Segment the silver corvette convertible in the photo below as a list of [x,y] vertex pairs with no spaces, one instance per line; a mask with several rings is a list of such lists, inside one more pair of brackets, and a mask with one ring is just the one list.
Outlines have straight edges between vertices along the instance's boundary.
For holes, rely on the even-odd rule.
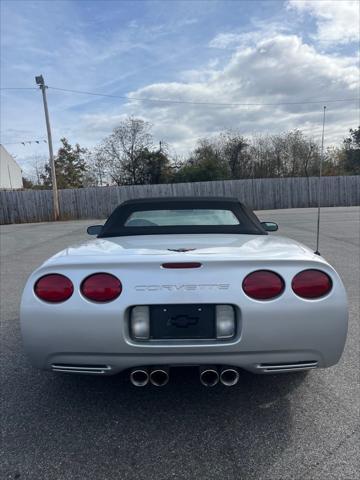
[[256,373],[288,372],[327,367],[338,363],[343,350],[347,331],[347,300],[343,285],[336,271],[320,256],[296,241],[267,233],[278,229],[275,223],[259,221],[255,214],[234,198],[185,198],[134,199],[117,206],[104,225],[89,226],[88,233],[98,238],[65,249],[49,259],[30,276],[24,289],[21,305],[21,322],[24,345],[32,363],[37,367],[58,372],[110,375],[129,368],[131,382],[139,387],[149,383],[160,386],[168,383],[170,366],[195,366],[199,368],[201,382],[208,387],[220,382],[229,386],[237,383],[240,368]]

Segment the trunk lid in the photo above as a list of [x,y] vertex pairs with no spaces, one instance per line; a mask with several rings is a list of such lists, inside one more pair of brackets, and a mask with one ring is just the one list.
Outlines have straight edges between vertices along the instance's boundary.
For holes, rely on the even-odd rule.
[[191,235],[151,235],[120,237],[93,240],[67,248],[50,259],[47,263],[83,263],[86,257],[87,262],[128,262],[132,263],[140,260],[146,262],[163,258],[167,261],[183,261],[208,260],[212,261],[227,260],[263,260],[267,261],[278,260],[320,260],[308,247],[286,237],[267,235],[212,234],[208,235],[198,234]]

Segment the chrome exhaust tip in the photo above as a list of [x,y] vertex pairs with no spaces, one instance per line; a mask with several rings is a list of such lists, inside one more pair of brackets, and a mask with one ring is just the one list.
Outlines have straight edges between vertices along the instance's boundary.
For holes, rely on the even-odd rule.
[[207,387],[212,387],[216,385],[219,381],[219,375],[217,369],[214,367],[201,367],[200,370],[200,380],[201,384]]
[[233,368],[229,367],[231,368],[224,368],[221,370],[220,377],[220,382],[225,386],[233,386],[237,384],[239,379],[239,373],[237,369]]
[[149,382],[149,374],[147,370],[147,369],[138,368],[136,369],[131,370],[130,375],[130,379],[131,383],[135,386],[140,387],[146,386]]
[[167,368],[157,368],[150,371],[150,381],[152,385],[159,387],[165,386],[168,383],[169,379],[169,372]]

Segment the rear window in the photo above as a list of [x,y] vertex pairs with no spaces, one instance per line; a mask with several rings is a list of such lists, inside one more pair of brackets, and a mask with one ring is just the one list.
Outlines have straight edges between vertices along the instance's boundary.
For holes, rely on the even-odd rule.
[[158,210],[152,210],[136,211],[130,214],[125,223],[124,227],[169,226],[224,226],[239,225],[240,223],[238,219],[231,210],[219,209],[182,209],[176,210],[160,209]]
[[100,233],[98,238],[122,236],[143,235],[192,234],[252,234],[267,235],[255,214],[235,199],[198,197],[185,197],[181,198],[171,197],[162,198],[131,200],[125,202],[116,208],[107,220]]

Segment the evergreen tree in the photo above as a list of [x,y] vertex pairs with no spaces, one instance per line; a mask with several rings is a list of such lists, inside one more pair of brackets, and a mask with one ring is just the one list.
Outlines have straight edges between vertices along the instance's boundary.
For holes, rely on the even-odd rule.
[[[62,138],[61,141],[62,145],[59,149],[55,159],[55,166],[57,185],[59,189],[72,188],[80,188],[84,186],[84,183],[87,177],[87,167],[84,155],[88,153],[86,148],[81,148],[79,144],[76,144],[73,148],[66,138]],[[45,171],[41,176],[44,186],[49,187],[52,185],[50,164],[48,162],[45,166]]]

